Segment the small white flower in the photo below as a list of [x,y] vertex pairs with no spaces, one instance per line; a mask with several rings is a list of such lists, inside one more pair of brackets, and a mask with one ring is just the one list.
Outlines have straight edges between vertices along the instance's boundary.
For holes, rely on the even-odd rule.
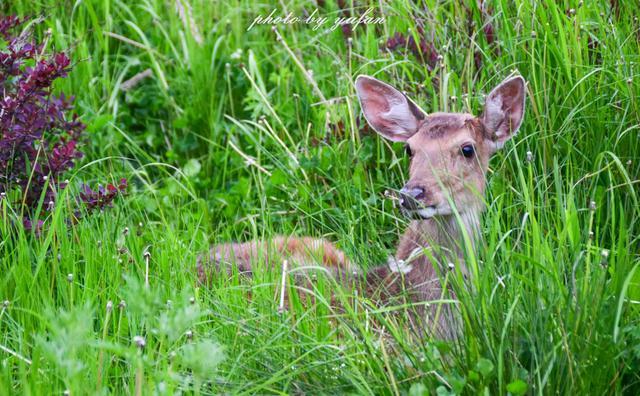
[[527,151],[526,156],[526,161],[528,162],[532,162],[533,158],[533,153],[531,151]]
[[230,55],[230,57],[231,59],[236,60],[240,59],[242,57],[243,51],[241,48],[239,48]]
[[134,336],[133,340],[137,347],[141,349],[145,347],[146,346],[146,342],[143,336]]

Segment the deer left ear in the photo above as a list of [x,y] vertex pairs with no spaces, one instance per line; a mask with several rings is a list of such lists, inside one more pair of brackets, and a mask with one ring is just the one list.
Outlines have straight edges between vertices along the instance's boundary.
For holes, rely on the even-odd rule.
[[486,99],[482,120],[486,129],[487,134],[487,138],[497,150],[503,147],[506,141],[515,135],[520,127],[523,119],[525,106],[525,80],[520,76],[516,76],[507,79],[493,89]]

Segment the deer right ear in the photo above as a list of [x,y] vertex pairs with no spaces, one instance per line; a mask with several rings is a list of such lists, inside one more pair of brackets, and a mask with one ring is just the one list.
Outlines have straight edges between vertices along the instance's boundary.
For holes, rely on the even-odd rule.
[[384,137],[393,141],[405,141],[418,131],[421,120],[426,118],[426,113],[402,93],[389,85],[369,76],[359,75],[355,81],[356,90],[365,118],[372,128]]

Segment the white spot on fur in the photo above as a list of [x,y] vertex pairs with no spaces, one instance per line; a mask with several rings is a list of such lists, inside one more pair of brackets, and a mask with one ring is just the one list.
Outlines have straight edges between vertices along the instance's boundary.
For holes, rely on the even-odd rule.
[[312,250],[317,252],[320,251],[320,252],[323,251],[324,247],[323,241],[317,239],[313,239],[311,243],[311,246]]
[[412,271],[412,265],[405,262],[405,260],[397,259],[395,257],[391,256],[388,259],[387,264],[392,272],[406,274]]

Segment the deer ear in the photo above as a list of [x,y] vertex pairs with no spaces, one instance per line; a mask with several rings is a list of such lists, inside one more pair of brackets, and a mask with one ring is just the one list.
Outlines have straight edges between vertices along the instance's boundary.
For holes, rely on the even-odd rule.
[[515,76],[505,80],[492,90],[486,99],[482,119],[487,132],[487,137],[495,147],[496,150],[502,148],[507,140],[508,140],[516,134],[521,125],[524,114],[525,104],[525,80],[520,76]]
[[389,85],[369,76],[359,75],[355,81],[356,90],[364,116],[372,128],[384,137],[393,141],[405,141],[418,131],[421,120],[425,119],[426,113],[402,93]]

